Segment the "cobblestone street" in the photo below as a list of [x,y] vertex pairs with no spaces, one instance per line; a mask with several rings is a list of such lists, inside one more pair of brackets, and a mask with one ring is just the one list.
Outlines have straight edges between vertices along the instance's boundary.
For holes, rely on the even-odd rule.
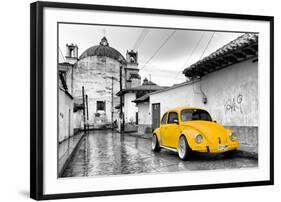
[[67,166],[62,177],[94,176],[101,175],[112,175],[129,174],[148,173],[171,172],[181,171],[204,170],[237,168],[256,167],[258,166],[258,160],[250,158],[238,157],[229,157],[227,158],[222,155],[208,155],[198,154],[190,161],[182,161],[178,158],[177,154],[163,149],[158,153],[154,153],[151,149],[151,140],[132,136],[128,134],[123,135],[109,130],[107,131],[92,131],[84,137],[70,162]]

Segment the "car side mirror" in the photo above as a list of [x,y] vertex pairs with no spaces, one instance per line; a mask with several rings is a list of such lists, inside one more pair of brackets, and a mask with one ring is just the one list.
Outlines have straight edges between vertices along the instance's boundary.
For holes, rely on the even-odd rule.
[[176,118],[173,122],[173,123],[178,124],[179,124],[179,122]]

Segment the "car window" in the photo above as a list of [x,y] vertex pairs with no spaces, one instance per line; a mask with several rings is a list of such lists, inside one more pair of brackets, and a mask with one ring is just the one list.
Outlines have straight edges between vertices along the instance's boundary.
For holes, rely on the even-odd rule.
[[176,112],[170,112],[168,118],[168,123],[176,123],[173,121],[178,120],[178,116]]
[[208,121],[212,121],[210,114],[206,111],[205,110],[197,109],[185,109],[181,111],[181,119],[184,123],[184,121],[201,120]]
[[162,124],[166,124],[167,114],[168,113],[165,113],[162,118],[161,123]]
[[193,114],[192,110],[183,110],[181,113],[181,120],[184,121],[188,121],[192,120],[192,112]]

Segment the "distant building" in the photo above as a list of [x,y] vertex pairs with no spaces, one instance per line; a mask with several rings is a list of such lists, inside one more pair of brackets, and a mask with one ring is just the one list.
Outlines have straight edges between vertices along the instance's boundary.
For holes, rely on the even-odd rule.
[[134,103],[135,100],[149,93],[159,90],[163,89],[163,87],[159,86],[146,78],[143,81],[142,85],[128,87],[128,88],[123,89],[117,93],[117,95],[123,97],[124,103],[123,101],[123,106],[125,131],[129,132],[137,131],[138,129],[137,127],[139,118],[138,109],[136,105],[136,103]]
[[136,99],[131,102],[137,103],[136,104],[138,116],[138,122],[137,120],[138,126],[138,133],[147,135],[151,134],[152,130],[151,124],[152,120],[151,119],[151,115],[149,107],[150,104],[149,99],[150,93],[148,93],[143,96]]
[[141,84],[141,79],[138,73],[139,71],[137,57],[137,52],[131,50],[126,52],[126,58],[118,51],[112,47],[110,47],[106,37],[103,37],[98,45],[94,45],[86,50],[78,57],[78,46],[73,44],[67,44],[66,47],[66,57],[65,55],[66,62],[72,64],[71,76],[72,86],[72,93],[74,100],[74,109],[77,113],[74,116],[74,125],[75,129],[82,128],[83,124],[81,105],[83,104],[82,89],[83,85],[88,98],[88,113],[87,115],[90,128],[101,128],[112,127],[112,122],[117,122],[120,126],[120,108],[116,110],[120,104],[120,97],[116,96],[120,89],[130,88]]
[[241,144],[241,149],[257,153],[258,149],[259,102],[258,97],[258,34],[244,34],[196,63],[185,69],[183,73],[190,81],[186,82],[167,88],[149,94],[149,98],[145,96],[134,101],[138,104],[139,114],[147,113],[141,117],[147,117],[142,124],[147,124],[150,122],[152,129],[159,127],[160,117],[169,109],[179,106],[191,106],[203,108],[209,111],[213,119],[231,129],[237,134]]

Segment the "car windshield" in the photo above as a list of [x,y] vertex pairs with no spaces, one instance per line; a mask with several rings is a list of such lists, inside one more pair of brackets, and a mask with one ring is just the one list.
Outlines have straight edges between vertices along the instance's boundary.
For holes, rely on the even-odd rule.
[[197,109],[185,109],[181,111],[181,119],[183,122],[188,121],[201,120],[208,121],[212,121],[210,114],[206,111],[205,110]]

